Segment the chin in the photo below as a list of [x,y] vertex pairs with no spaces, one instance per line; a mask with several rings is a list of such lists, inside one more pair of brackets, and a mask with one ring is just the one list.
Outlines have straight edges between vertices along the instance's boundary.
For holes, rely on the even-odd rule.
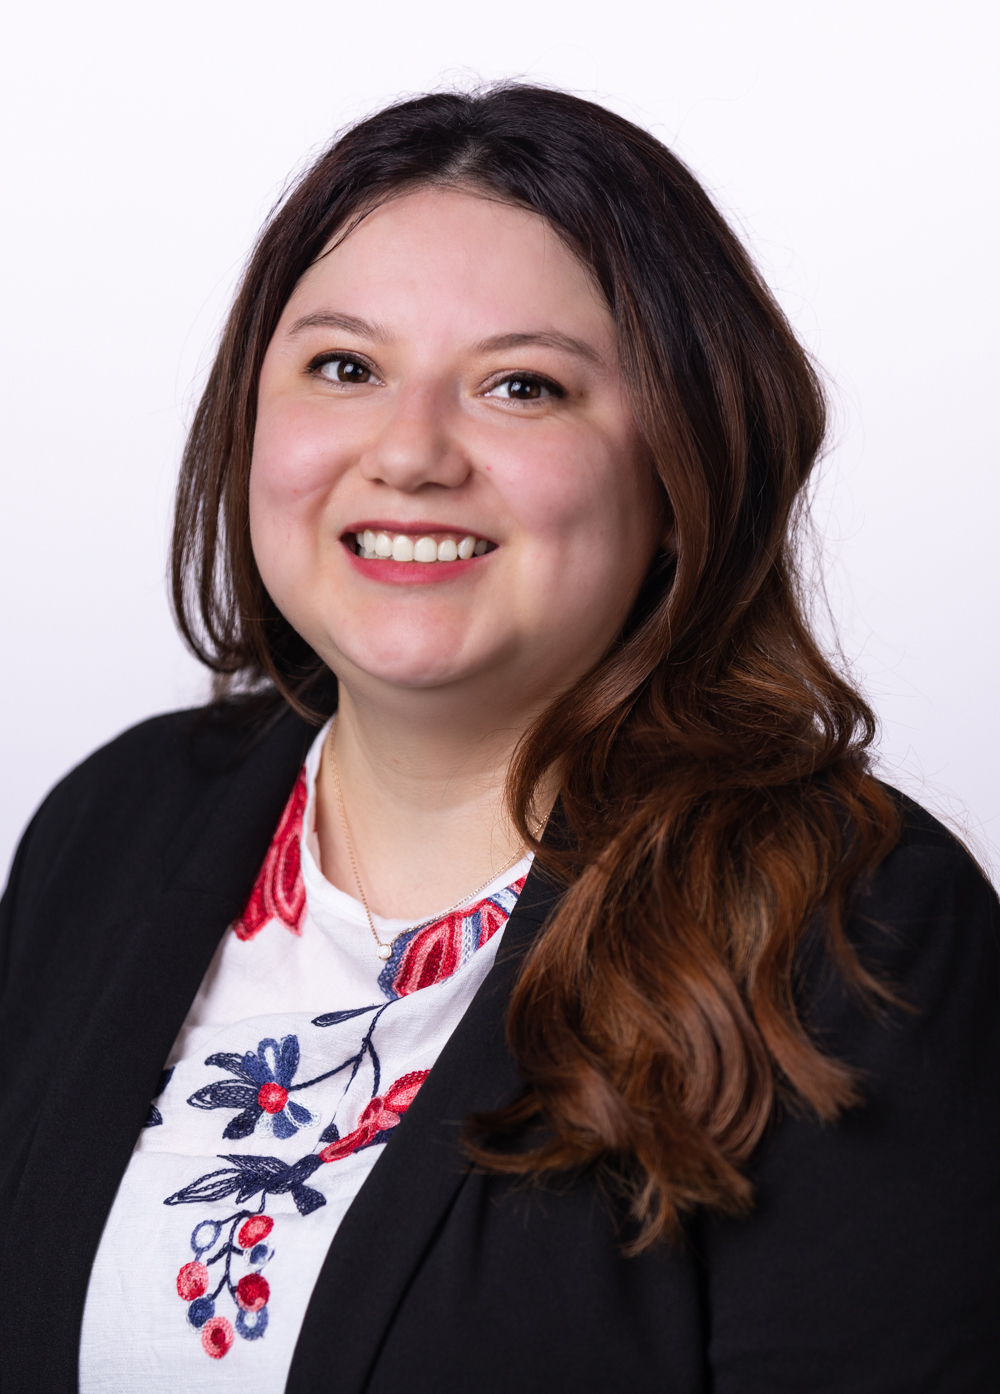
[[[424,643],[413,641],[417,637],[411,634],[401,641],[384,640],[372,642],[371,635],[352,643],[346,639],[336,645],[337,652],[352,666],[369,678],[394,686],[411,689],[434,688],[474,676],[489,663],[472,661],[465,655],[456,662],[462,642],[442,643],[440,635]],[[339,665],[334,661],[331,665],[335,670]]]

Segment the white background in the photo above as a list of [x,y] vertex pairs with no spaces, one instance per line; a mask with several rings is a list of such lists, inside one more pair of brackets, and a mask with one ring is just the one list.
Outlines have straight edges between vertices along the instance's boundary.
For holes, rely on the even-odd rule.
[[746,237],[799,331],[827,371],[836,407],[835,436],[816,501],[827,588],[846,656],[881,715],[885,774],[963,828],[977,850],[1000,864],[1000,750],[995,731],[1000,682],[996,634],[998,572],[996,75],[998,6],[987,0],[674,0],[614,5],[605,0],[422,1],[172,0],[166,5],[35,0],[10,8],[0,43],[3,160],[0,582],[2,675],[0,868],[45,789],[89,751],[144,715],[202,700],[207,680],[172,632],[164,581],[170,497],[182,439],[233,284],[255,231],[288,177],[340,127],[402,93],[508,75],[554,83],[602,101],[656,132],[691,165]]

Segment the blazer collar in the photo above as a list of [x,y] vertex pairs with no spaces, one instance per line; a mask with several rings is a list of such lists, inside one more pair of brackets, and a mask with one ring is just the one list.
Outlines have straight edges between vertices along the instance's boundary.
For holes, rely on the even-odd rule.
[[[523,957],[557,899],[557,890],[536,865],[532,867],[506,928],[496,962],[343,1219],[317,1280],[299,1337],[286,1386],[286,1394],[311,1394],[331,1379],[331,1350],[335,1351],[337,1394],[361,1394],[389,1323],[426,1246],[470,1170],[458,1144],[462,1122],[469,1113],[495,1108],[515,1097],[522,1086],[505,1041],[506,1008]],[[364,1274],[365,1302],[357,1302],[359,1274]]]
[[[18,1258],[0,1271],[0,1309],[5,1313],[4,1367],[13,1388],[70,1394],[77,1390],[79,1335],[90,1272],[106,1218],[149,1107],[162,1067],[226,926],[239,914],[263,859],[312,734],[300,719],[288,714],[237,764],[219,773],[162,853],[168,877],[158,884],[151,868],[151,898],[126,924],[103,925],[99,903],[80,910],[77,960],[67,968],[79,976],[79,1009],[73,1020],[59,1024],[61,1066],[48,1085],[17,1193],[7,1235],[7,1253]],[[110,877],[131,848],[107,847],[107,872]],[[35,1382],[44,1351],[45,1382]],[[91,960],[99,945],[102,951],[97,972]]]

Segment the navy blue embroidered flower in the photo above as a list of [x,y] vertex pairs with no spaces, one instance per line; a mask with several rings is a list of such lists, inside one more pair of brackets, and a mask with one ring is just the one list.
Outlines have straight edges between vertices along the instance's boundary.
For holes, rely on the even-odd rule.
[[247,1052],[241,1055],[225,1052],[213,1054],[206,1059],[206,1065],[228,1069],[233,1077],[206,1085],[190,1096],[187,1103],[201,1109],[237,1108],[241,1110],[229,1123],[222,1134],[225,1139],[240,1139],[251,1135],[262,1118],[269,1117],[274,1137],[288,1140],[300,1127],[312,1122],[312,1113],[289,1097],[289,1093],[299,1087],[292,1082],[299,1063],[300,1049],[296,1035],[287,1035],[279,1043],[270,1037],[260,1041],[256,1052]]

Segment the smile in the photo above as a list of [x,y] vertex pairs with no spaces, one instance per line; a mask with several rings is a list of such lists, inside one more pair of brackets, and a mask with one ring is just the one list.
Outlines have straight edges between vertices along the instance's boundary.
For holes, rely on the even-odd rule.
[[357,555],[366,560],[427,563],[465,561],[495,549],[495,545],[472,534],[446,534],[442,535],[412,534],[366,529],[354,535]]

